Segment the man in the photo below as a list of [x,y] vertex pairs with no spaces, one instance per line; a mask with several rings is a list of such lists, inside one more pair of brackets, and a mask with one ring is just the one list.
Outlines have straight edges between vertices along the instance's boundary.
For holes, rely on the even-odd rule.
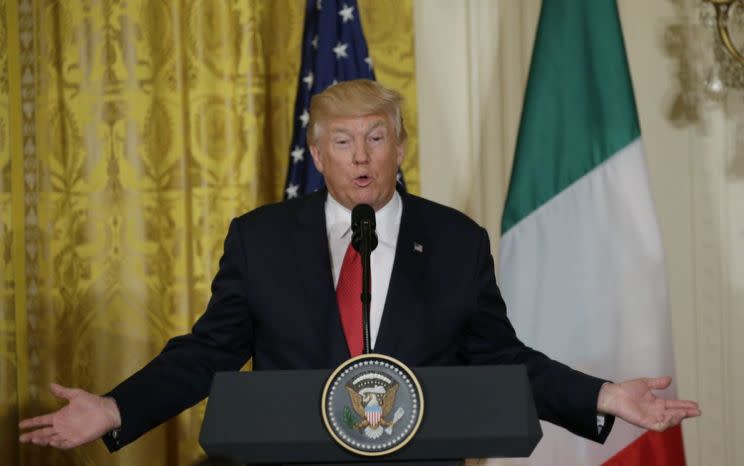
[[605,441],[615,416],[647,429],[663,430],[700,413],[696,402],[660,399],[651,392],[669,385],[669,377],[612,383],[580,373],[525,346],[516,338],[496,283],[487,232],[459,212],[412,195],[396,192],[396,173],[403,160],[406,134],[400,111],[401,95],[372,81],[360,80],[336,84],[313,98],[307,136],[315,165],[325,178],[327,189],[301,199],[259,208],[232,221],[208,306],[189,334],[172,339],[160,355],[104,397],[52,384],[52,393],[70,402],[59,411],[20,422],[22,441],[68,449],[102,437],[111,451],[126,445],[150,429],[206,397],[215,371],[237,370],[252,356],[255,370],[332,368],[360,350],[351,322],[361,322],[359,315],[351,315],[333,288],[345,288],[345,269],[354,259],[350,243],[350,209],[359,204],[368,204],[376,210],[379,245],[372,255],[371,337],[375,352],[389,354],[411,366],[469,364],[526,364],[539,416],[594,441]]

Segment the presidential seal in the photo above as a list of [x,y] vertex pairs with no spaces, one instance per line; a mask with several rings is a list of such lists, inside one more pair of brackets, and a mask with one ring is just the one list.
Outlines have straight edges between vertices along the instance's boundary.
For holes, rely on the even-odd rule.
[[418,430],[423,416],[424,402],[421,388],[412,371],[401,362],[391,357],[378,354],[365,354],[346,361],[331,374],[324,388],[321,401],[322,416],[327,429],[334,440],[345,449],[362,456],[379,456],[391,453],[401,448],[409,442]]

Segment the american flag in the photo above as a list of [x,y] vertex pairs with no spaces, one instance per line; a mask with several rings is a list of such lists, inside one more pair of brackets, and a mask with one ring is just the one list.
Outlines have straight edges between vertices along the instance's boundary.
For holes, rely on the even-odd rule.
[[316,191],[324,185],[323,177],[316,169],[307,145],[306,130],[309,119],[309,107],[311,97],[337,82],[362,78],[375,79],[372,63],[363,33],[356,0],[307,0],[302,47],[302,59],[295,108],[294,126],[291,146],[289,152],[290,159],[285,187],[285,199],[290,199]]

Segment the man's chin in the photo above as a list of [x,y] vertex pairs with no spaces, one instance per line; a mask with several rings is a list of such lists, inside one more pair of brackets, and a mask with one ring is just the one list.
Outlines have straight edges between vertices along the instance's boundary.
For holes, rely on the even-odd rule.
[[380,210],[383,207],[389,202],[393,195],[392,193],[386,196],[382,196],[377,194],[373,195],[359,196],[354,196],[354,205],[365,204],[370,205],[376,211]]

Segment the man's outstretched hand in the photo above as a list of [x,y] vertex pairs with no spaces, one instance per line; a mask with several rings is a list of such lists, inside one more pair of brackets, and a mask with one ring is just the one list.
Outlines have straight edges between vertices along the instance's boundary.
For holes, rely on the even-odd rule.
[[655,396],[652,390],[661,390],[667,388],[671,383],[671,377],[661,377],[657,378],[640,378],[618,383],[607,383],[603,385],[598,396],[597,407],[599,413],[613,415],[642,428],[659,432],[679,424],[683,419],[700,416],[701,412],[696,402],[683,400],[669,400]]
[[29,430],[20,436],[20,441],[25,443],[29,442],[39,445],[47,445],[58,448],[65,449],[73,448],[95,440],[101,437],[106,433],[121,426],[120,414],[115,401],[111,398],[102,397],[76,388],[68,388],[52,383],[50,387],[53,394],[59,398],[66,399],[68,404],[55,412],[24,420],[19,423],[20,429]]

